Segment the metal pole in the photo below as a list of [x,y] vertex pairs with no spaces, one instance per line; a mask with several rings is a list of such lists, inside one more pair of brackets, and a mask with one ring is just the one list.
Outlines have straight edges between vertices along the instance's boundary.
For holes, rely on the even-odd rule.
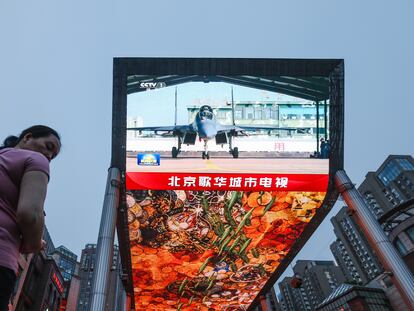
[[336,173],[335,178],[336,187],[341,194],[349,208],[354,211],[361,229],[367,237],[384,267],[388,270],[392,272],[392,277],[397,287],[408,305],[414,306],[414,277],[388,238],[380,225],[369,210],[364,200],[347,175],[345,171],[341,170]]
[[324,100],[324,118],[325,134],[325,141],[329,140],[328,139],[328,128],[327,111],[327,100]]
[[232,117],[232,125],[235,125],[235,113],[234,108],[235,110],[234,103],[233,88],[232,86],[231,89],[231,101]]
[[127,297],[124,287],[122,290],[121,304],[121,308],[120,311],[127,311]]
[[317,149],[318,155],[320,151],[319,138],[319,117],[320,119],[319,112],[319,101],[317,101],[316,104],[316,135],[317,145]]
[[177,86],[175,89],[175,112],[174,125],[177,125]]
[[96,263],[93,276],[90,311],[101,311],[105,310],[105,305],[107,294],[107,287],[109,278],[110,268],[112,264],[113,256],[113,247],[115,231],[117,211],[119,202],[120,178],[120,173],[119,168],[111,167],[108,172],[108,176],[102,213],[96,253]]

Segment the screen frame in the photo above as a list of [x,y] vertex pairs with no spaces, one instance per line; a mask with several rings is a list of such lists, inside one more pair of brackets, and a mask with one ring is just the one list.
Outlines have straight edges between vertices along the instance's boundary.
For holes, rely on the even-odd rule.
[[[213,76],[217,75],[228,76],[244,75],[261,76],[287,76],[300,77],[321,76],[329,78],[329,137],[330,145],[329,172],[329,181],[326,197],[321,207],[282,261],[275,272],[268,280],[247,310],[252,310],[260,303],[259,297],[265,294],[271,288],[332,208],[339,195],[334,184],[334,177],[336,172],[343,169],[344,143],[344,59],[268,59],[246,58],[113,58],[113,65],[112,144],[111,167],[117,167],[121,172],[121,192],[117,218],[117,231],[123,271],[123,281],[126,291],[134,302],[134,297],[127,216],[125,179],[127,99],[127,77],[131,75],[181,75],[185,76],[190,75]],[[135,310],[134,303],[131,304]]]

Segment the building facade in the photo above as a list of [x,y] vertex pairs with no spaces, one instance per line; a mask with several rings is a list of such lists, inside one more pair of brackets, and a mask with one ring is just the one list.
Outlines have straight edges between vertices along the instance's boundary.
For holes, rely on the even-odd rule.
[[[96,244],[87,244],[82,251],[79,274],[80,280],[80,285],[79,296],[77,306],[77,311],[89,311],[91,300],[93,276],[93,272],[96,264]],[[114,245],[113,259],[108,282],[109,285],[108,294],[105,311],[120,311],[125,309],[125,301],[123,298],[125,295],[125,291],[121,279],[121,271],[122,273],[120,255],[118,246]]]
[[56,248],[55,248],[51,255],[54,260],[58,266],[64,280],[65,289],[61,305],[61,310],[71,311],[75,311],[79,293],[79,264],[77,261],[77,255],[64,246],[62,245]]
[[66,282],[70,281],[75,272],[77,263],[77,255],[72,252],[64,246],[62,245],[58,247],[54,249],[54,250],[51,254],[53,258],[57,264],[61,272],[63,277]]
[[75,275],[73,275],[69,284],[65,283],[67,284],[67,291],[65,297],[65,305],[66,303],[64,310],[67,311],[76,311],[77,307],[78,298],[80,293],[80,283],[79,270],[79,266],[78,264],[74,274]]
[[[389,155],[376,172],[368,172],[365,179],[358,188],[372,214],[377,220],[410,269],[414,273],[414,160],[411,156],[397,155]],[[348,280],[354,284],[366,285],[384,290],[393,308],[401,310],[407,310],[411,308],[405,305],[400,294],[393,283],[389,272],[384,270],[380,261],[359,228],[358,220],[347,207],[343,207],[336,216],[331,219],[337,239],[331,246],[331,250],[337,262],[340,266]]]
[[298,260],[293,268],[295,275],[294,277],[286,277],[279,283],[280,295],[279,303],[281,310],[285,311],[308,310],[315,310],[318,305],[334,290],[346,280],[339,267],[336,266],[333,261]]
[[298,260],[293,268],[295,275],[299,276],[303,280],[302,286],[307,297],[312,311],[336,288],[345,281],[345,279],[339,267],[336,266],[333,261],[320,261],[302,260]]
[[331,244],[330,248],[336,261],[340,267],[348,281],[353,282],[360,285],[364,285],[382,273],[383,269],[374,252],[360,229],[353,216],[349,213],[349,209],[345,206],[331,219],[334,229],[334,233],[337,238],[335,242]]
[[269,311],[281,311],[280,306],[278,302],[276,292],[274,287],[273,287],[266,293],[265,298],[266,296],[266,301],[267,307]]
[[20,311],[33,310],[42,310],[56,311],[60,310],[65,289],[63,278],[55,261],[51,257],[46,255],[43,251],[37,254],[32,255],[25,279],[24,279],[19,296],[12,310]]
[[292,286],[293,277],[286,277],[277,285],[279,286],[280,294],[278,298],[280,306],[282,311],[301,310],[312,310],[309,301],[308,296],[307,296],[303,287],[297,287]]
[[266,310],[263,309],[262,306],[263,302],[261,301],[259,305],[253,310],[255,311],[280,311],[281,309],[277,299],[276,294],[274,287],[272,287],[266,294],[264,298],[266,299],[264,299],[266,306]]
[[391,155],[384,162],[376,172],[371,172],[367,174],[366,178],[359,188],[359,190],[364,197],[373,213],[382,226],[385,232],[404,260],[413,274],[414,272],[414,160],[411,156]]
[[371,211],[377,219],[388,212],[395,209],[402,203],[414,197],[414,160],[411,156],[405,155],[390,155],[378,169],[376,172],[368,172],[365,179],[358,188],[359,192],[362,194],[369,206]]
[[356,311],[372,310],[385,311],[389,311],[393,310],[387,298],[382,290],[374,288],[353,285],[344,283],[334,291],[315,309],[321,311],[353,310]]
[[[27,300],[27,293],[25,292],[27,289],[27,284],[31,282],[32,277],[37,277],[37,273],[39,269],[43,269],[44,264],[40,264],[39,261],[40,260],[37,256],[41,256],[41,258],[45,259],[55,250],[54,244],[48,230],[46,226],[45,226],[42,238],[45,240],[46,244],[45,250],[40,252],[38,255],[30,254],[20,254],[18,261],[18,266],[17,277],[14,290],[11,299],[11,307],[15,311],[19,303],[20,299],[26,299],[27,303],[31,305],[36,304],[33,300]],[[33,269],[33,265],[32,261],[33,257],[37,262],[37,269]],[[39,287],[38,289],[40,292],[41,290]]]
[[52,254],[55,249],[55,247],[49,232],[46,226],[45,226],[42,239],[46,242],[45,253],[48,255]]
[[[327,133],[328,124],[324,122],[327,118],[325,112],[325,106],[322,104],[318,106],[318,112],[315,102],[299,100],[297,101],[234,101],[234,120],[237,125],[266,125],[278,127],[301,128],[309,128],[308,134],[315,135],[319,124],[319,133],[323,134]],[[224,124],[231,125],[233,121],[232,109],[231,102],[228,101],[220,105],[213,106],[214,113],[219,123]],[[199,105],[187,107],[189,123],[193,122],[200,107]],[[294,132],[281,131],[275,130],[270,132],[278,137],[290,136]],[[297,131],[294,135],[301,135]]]

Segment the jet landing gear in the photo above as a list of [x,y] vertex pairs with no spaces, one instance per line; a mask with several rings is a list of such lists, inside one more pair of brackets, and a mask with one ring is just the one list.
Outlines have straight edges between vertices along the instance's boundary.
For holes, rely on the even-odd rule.
[[238,147],[236,147],[232,148],[232,140],[230,136],[229,138],[229,152],[233,157],[234,158],[238,158],[239,154],[239,152]]
[[208,151],[207,140],[204,140],[204,151],[202,153],[202,159],[210,159],[210,157]]
[[181,151],[181,141],[179,136],[178,138],[178,147],[172,147],[172,152],[171,150],[172,158],[177,158],[178,155]]
[[233,158],[238,158],[239,154],[238,147],[234,147],[234,148],[230,150],[231,155],[232,153]]
[[172,147],[172,156],[173,158],[177,158],[177,157],[179,153],[179,151],[177,147]]

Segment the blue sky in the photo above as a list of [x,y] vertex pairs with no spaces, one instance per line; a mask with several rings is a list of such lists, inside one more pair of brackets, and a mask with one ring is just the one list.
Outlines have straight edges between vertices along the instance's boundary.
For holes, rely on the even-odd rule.
[[[413,95],[414,43],[412,39],[414,2],[410,1],[281,1],[268,0],[251,2],[246,0],[174,1],[72,1],[63,3],[50,0],[39,2],[0,1],[0,137],[19,133],[22,129],[37,123],[51,125],[61,133],[63,146],[61,154],[52,164],[52,175],[46,203],[47,225],[56,245],[62,244],[78,254],[87,242],[96,242],[111,148],[112,57],[222,57],[277,58],[345,58],[345,167],[350,177],[359,185],[367,171],[376,170],[388,154],[414,154],[412,123],[414,114]],[[330,214],[297,258],[332,259],[328,246],[333,238],[332,228],[329,222]]]

